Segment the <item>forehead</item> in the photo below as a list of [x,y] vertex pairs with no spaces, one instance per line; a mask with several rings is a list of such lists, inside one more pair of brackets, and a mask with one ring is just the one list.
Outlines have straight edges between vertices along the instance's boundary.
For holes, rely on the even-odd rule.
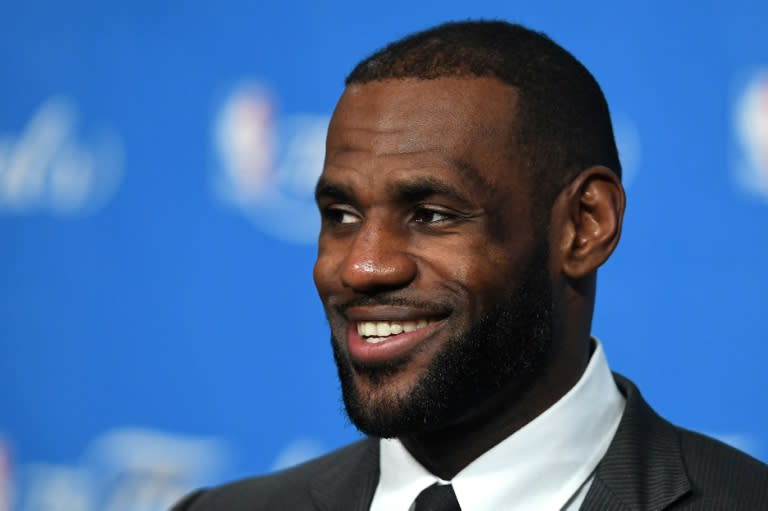
[[517,95],[515,89],[494,78],[443,78],[431,80],[407,79],[377,81],[349,86],[340,99],[329,126],[326,160],[326,170],[331,166],[355,168],[359,170],[361,162],[381,162],[390,169],[400,164],[407,166],[439,166],[447,164],[456,168],[466,175],[468,171],[476,173],[479,180],[494,184],[510,169],[510,161],[515,159],[514,140]]

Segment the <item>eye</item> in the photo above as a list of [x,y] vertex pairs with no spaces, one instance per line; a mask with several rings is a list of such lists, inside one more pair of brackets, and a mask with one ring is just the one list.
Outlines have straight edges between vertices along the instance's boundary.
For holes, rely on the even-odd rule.
[[323,217],[329,221],[338,224],[350,224],[359,223],[361,220],[358,214],[347,207],[341,206],[329,206],[323,210]]
[[418,223],[429,224],[434,224],[450,220],[454,218],[454,216],[446,212],[426,207],[420,207],[413,212],[412,220]]

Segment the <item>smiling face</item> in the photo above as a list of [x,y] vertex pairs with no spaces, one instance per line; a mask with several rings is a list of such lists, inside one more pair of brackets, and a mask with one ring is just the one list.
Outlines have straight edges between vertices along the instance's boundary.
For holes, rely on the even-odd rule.
[[435,430],[475,414],[501,393],[510,394],[536,376],[546,362],[551,342],[551,305],[546,228],[535,225],[530,180],[517,156],[514,141],[516,92],[494,78],[443,78],[432,80],[387,80],[349,86],[338,103],[329,128],[325,166],[316,191],[322,218],[318,257],[313,274],[327,314],[348,414],[361,430],[377,436],[396,436],[421,430]]

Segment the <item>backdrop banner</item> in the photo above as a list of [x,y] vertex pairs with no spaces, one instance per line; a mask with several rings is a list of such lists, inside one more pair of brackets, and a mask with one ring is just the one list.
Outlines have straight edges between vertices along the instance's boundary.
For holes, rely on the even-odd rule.
[[600,273],[594,333],[603,343],[612,368],[634,379],[649,402],[672,422],[722,439],[767,462],[768,458],[768,328],[768,40],[765,36],[768,3],[763,1],[701,2],[504,2],[500,0],[377,3],[288,1],[282,2],[94,2],[0,2],[0,476],[0,511],[158,511],[192,488],[289,466],[354,440],[359,435],[344,416],[326,323],[311,279],[319,220],[312,191],[322,166],[327,123],[346,76],[358,60],[397,37],[451,19],[504,18],[544,31],[578,57],[602,84],[611,109],[625,173],[629,204],[620,248]]

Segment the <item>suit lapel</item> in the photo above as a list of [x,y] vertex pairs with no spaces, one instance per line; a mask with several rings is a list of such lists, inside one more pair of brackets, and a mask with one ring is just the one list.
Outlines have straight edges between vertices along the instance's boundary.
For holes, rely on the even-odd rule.
[[[596,469],[594,480],[582,506],[581,510],[622,511],[663,510],[689,492],[691,488],[682,459],[678,436],[674,427],[656,414],[643,399],[638,389],[628,380],[618,374],[614,374],[617,385],[626,398],[626,408],[617,432],[605,456]],[[379,441],[367,438],[341,462],[335,464],[326,472],[315,477],[311,484],[310,492],[317,509],[321,511],[334,511],[340,509],[352,511],[368,511],[379,479]]]
[[626,398],[626,408],[616,434],[605,456],[596,469],[594,480],[581,509],[586,510],[663,510],[691,490],[683,463],[678,436],[674,427],[656,414],[643,399],[638,390],[631,382],[618,374],[614,374],[617,385]]
[[326,472],[317,476],[311,483],[310,492],[316,506],[320,511],[334,511],[341,509],[352,511],[367,511],[372,501],[379,477],[379,441],[374,439],[366,439],[359,444],[360,448],[354,451],[341,462],[333,466]]

